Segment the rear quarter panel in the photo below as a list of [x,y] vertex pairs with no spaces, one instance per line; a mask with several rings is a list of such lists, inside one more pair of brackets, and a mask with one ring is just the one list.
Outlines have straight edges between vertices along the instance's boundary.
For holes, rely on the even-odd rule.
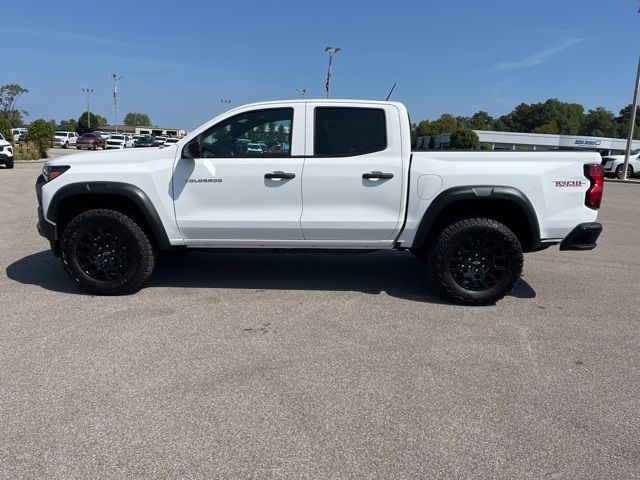
[[518,189],[527,197],[533,206],[538,220],[542,240],[561,239],[580,223],[596,221],[597,211],[585,206],[585,194],[591,183],[584,175],[584,164],[600,164],[601,158],[598,153],[582,152],[462,152],[414,152],[411,165],[409,198],[406,226],[399,239],[402,246],[411,246],[418,227],[429,206],[436,197],[451,188],[461,186],[506,186]]

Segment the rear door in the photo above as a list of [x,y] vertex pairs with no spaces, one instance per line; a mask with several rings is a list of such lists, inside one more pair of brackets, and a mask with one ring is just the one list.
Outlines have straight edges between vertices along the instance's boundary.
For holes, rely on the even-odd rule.
[[274,245],[303,239],[300,223],[302,208],[301,190],[304,144],[305,103],[284,105],[272,104],[242,111],[215,124],[198,134],[182,148],[175,165],[172,189],[177,224],[188,246],[251,246]]
[[344,246],[383,246],[392,244],[401,226],[403,175],[402,150],[398,110],[393,105],[383,104],[373,107],[346,103],[339,106],[330,106],[319,102],[307,104],[306,155],[302,182],[303,198],[303,209],[301,224],[305,240],[317,240],[327,245]]

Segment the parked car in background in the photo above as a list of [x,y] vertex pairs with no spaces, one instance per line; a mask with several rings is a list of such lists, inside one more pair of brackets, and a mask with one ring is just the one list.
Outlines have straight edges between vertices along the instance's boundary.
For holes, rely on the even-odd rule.
[[17,143],[23,142],[26,136],[27,130],[26,128],[19,127],[21,128],[14,128],[11,130],[14,142]]
[[77,139],[76,146],[77,149],[89,149],[96,150],[99,148],[105,149],[106,145],[105,141],[98,132],[92,133],[86,133]]
[[94,131],[93,133],[100,135],[103,140],[107,140],[111,135],[111,133],[110,132],[98,131]]
[[135,142],[134,147],[155,147],[159,146],[159,144],[154,136],[149,135],[145,135],[140,138]]
[[263,153],[263,149],[261,145],[257,143],[247,143],[245,153],[252,154],[261,154]]
[[8,141],[0,134],[0,164],[4,164],[6,168],[13,169],[14,162],[13,149],[10,142]]
[[132,136],[127,134],[112,134],[106,141],[106,148],[112,149],[133,148],[134,144]]
[[76,132],[60,131],[56,131],[54,137],[53,142],[53,146],[56,147],[67,148],[71,146],[75,146],[79,136]]
[[[603,157],[602,162],[603,169],[606,176],[612,176],[621,179],[623,179],[625,155],[616,155],[610,156]],[[627,178],[631,178],[640,175],[640,149],[637,149],[630,152],[627,174]]]
[[171,137],[167,138],[164,144],[165,145],[178,143],[180,140],[179,138],[175,137]]
[[167,139],[167,137],[165,136],[156,136],[155,138],[159,145],[163,145]]

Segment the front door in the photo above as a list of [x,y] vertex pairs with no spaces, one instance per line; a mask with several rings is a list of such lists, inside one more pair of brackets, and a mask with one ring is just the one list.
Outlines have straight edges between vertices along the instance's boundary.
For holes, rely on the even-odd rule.
[[302,179],[304,140],[304,104],[292,106],[272,106],[247,110],[224,119],[198,134],[182,148],[175,165],[172,187],[177,224],[188,246],[259,246],[303,239],[300,222],[302,208],[301,183]]

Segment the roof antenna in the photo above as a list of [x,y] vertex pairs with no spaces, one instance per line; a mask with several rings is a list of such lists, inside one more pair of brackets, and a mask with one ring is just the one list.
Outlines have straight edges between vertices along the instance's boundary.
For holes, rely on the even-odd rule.
[[390,91],[385,100],[386,101],[388,101],[394,90],[396,86],[397,82],[394,82],[394,83]]

